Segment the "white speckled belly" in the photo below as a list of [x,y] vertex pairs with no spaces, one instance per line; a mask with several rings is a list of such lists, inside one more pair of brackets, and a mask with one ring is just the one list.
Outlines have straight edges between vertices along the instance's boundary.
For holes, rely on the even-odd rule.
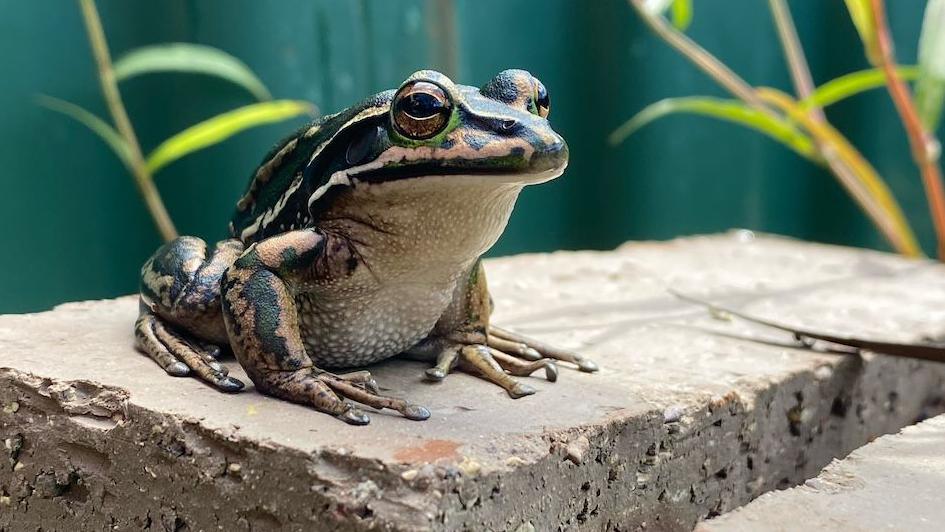
[[[428,336],[451,303],[460,279],[465,279],[476,260],[493,245],[504,229],[522,183],[495,183],[491,178],[447,176],[394,181],[353,188],[336,200],[333,209],[322,216],[321,227],[334,234],[348,235],[359,246],[354,271],[315,280],[308,285],[293,285],[299,316],[299,326],[308,355],[317,366],[328,368],[363,366],[402,353]],[[347,222],[354,212],[371,224]],[[334,260],[345,262],[345,256]]]
[[359,367],[391,357],[405,351],[427,336],[451,301],[456,280],[450,279],[448,285],[434,288],[428,285],[409,284],[386,288],[333,300],[320,299],[316,292],[301,294],[296,297],[299,313],[299,325],[306,350],[316,366],[328,368]]

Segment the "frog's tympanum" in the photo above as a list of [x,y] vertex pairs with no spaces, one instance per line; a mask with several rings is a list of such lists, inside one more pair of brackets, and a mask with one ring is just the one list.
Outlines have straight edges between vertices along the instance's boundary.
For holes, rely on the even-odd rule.
[[480,88],[458,85],[436,71],[418,71],[397,90],[382,92],[349,109],[307,125],[272,150],[257,169],[230,222],[231,237],[209,248],[201,238],[181,237],[161,247],[142,267],[139,317],[135,325],[136,344],[171,376],[193,375],[228,393],[244,387],[217,360],[222,348],[229,348],[260,392],[312,406],[352,424],[369,423],[368,415],[352,402],[396,410],[409,419],[424,420],[431,414],[426,408],[381,394],[369,372],[337,373],[331,370],[363,366],[398,355],[432,362],[425,376],[438,382],[456,366],[503,387],[514,399],[536,391],[514,378],[542,370],[549,381],[557,379],[556,360],[566,361],[585,371],[596,371],[596,364],[576,354],[548,346],[490,324],[491,302],[480,257],[500,238],[521,188],[559,177],[568,163],[568,147],[547,121],[550,97],[541,82],[523,70],[506,70]]

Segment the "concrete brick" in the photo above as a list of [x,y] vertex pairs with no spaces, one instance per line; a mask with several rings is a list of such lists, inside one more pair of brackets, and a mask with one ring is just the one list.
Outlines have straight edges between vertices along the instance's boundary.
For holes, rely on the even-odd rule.
[[941,531],[945,522],[945,507],[941,503],[945,482],[945,416],[940,416],[906,428],[898,434],[883,436],[826,467],[822,473],[799,487],[766,493],[745,507],[698,525],[698,532],[744,532],[761,530],[778,532],[805,531],[855,532],[876,530]]
[[874,355],[854,356],[817,353],[796,348],[784,334],[737,322],[721,321],[664,293],[665,285],[763,316],[832,332],[905,340],[939,337],[945,333],[945,266],[873,252],[736,233],[658,243],[632,243],[610,252],[564,252],[493,259],[486,266],[498,308],[496,323],[593,355],[603,369],[596,375],[563,370],[557,384],[530,378],[540,393],[514,402],[498,388],[465,374],[454,374],[438,385],[421,381],[422,364],[396,360],[372,368],[383,388],[430,407],[434,416],[422,424],[379,412],[368,427],[350,427],[306,408],[261,396],[251,388],[237,395],[223,395],[191,379],[172,379],[132,348],[131,327],[137,310],[134,298],[66,304],[48,313],[0,316],[0,474],[0,529],[103,528],[349,530],[372,529],[422,530],[689,529],[700,519],[730,510],[771,489],[790,487],[816,475],[824,465],[877,437],[944,410],[945,366]]

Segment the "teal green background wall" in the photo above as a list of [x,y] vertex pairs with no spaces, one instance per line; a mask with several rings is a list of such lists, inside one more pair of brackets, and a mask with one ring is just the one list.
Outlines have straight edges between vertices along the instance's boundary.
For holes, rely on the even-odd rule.
[[[412,71],[429,66],[454,70],[462,83],[479,85],[504,68],[526,68],[542,79],[552,93],[552,122],[571,144],[572,163],[564,179],[526,190],[495,254],[570,248],[608,248],[628,239],[656,239],[742,227],[823,241],[887,249],[883,241],[830,175],[759,135],[708,119],[678,116],[657,122],[614,149],[604,142],[607,134],[644,105],[664,97],[723,92],[648,32],[623,0],[455,0],[455,55],[447,45],[450,32],[433,1],[413,0],[161,0],[99,0],[99,7],[114,56],[140,45],[184,40],[216,46],[246,61],[277,97],[313,100],[324,112],[333,112],[373,92],[397,86]],[[114,296],[135,291],[139,266],[160,242],[129,177],[106,147],[82,126],[33,104],[36,93],[55,95],[106,116],[77,4],[60,0],[0,1],[0,313],[44,309],[63,301]],[[270,145],[297,126],[300,121],[261,127],[171,165],[156,180],[180,232],[212,240],[223,237],[232,208],[254,167]],[[698,0],[690,34],[750,82],[790,90],[790,83],[766,3],[755,0]],[[185,75],[155,75],[131,80],[120,87],[145,151],[190,124],[252,101],[245,92],[216,79]],[[874,91],[831,108],[829,116],[887,177],[928,250],[932,249],[931,230],[921,186],[892,105],[884,92]],[[860,44],[841,0],[791,0],[791,6],[817,83],[866,66]],[[899,60],[913,63],[924,0],[897,0],[888,2]]]

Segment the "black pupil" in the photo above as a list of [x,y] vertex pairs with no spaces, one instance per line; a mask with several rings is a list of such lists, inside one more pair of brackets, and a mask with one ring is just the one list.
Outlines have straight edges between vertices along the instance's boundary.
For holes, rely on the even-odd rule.
[[400,110],[412,117],[418,119],[424,119],[432,117],[440,113],[444,110],[444,103],[435,96],[428,93],[418,91],[408,95],[401,99],[399,103]]
[[539,84],[537,90],[537,99],[536,103],[539,108],[550,108],[550,98],[548,93],[545,87],[541,84]]

